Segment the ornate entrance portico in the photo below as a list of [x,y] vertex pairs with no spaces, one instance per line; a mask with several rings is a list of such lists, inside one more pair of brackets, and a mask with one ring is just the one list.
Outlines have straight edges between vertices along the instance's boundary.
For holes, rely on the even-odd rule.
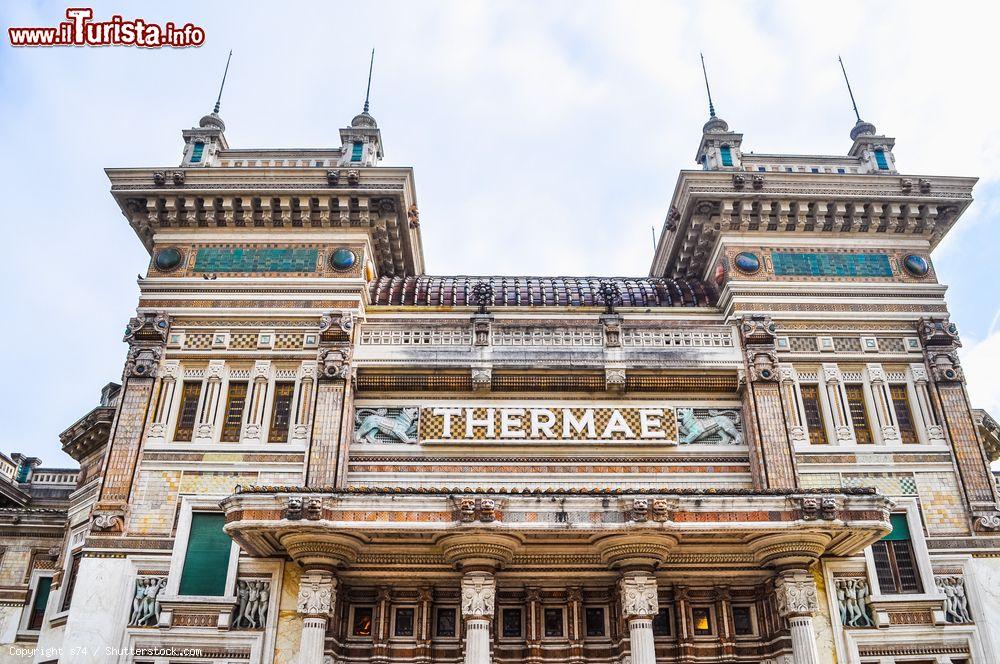
[[[315,662],[345,646],[327,622],[336,609],[335,593],[347,598],[352,588],[375,585],[380,588],[418,584],[443,592],[457,589],[464,632],[463,659],[466,664],[493,662],[493,648],[512,648],[515,633],[529,643],[557,633],[591,648],[577,618],[583,603],[575,599],[568,620],[544,599],[529,601],[528,628],[498,623],[503,593],[522,586],[555,587],[605,586],[611,588],[609,608],[623,627],[620,639],[610,638],[605,650],[628,654],[634,664],[650,664],[724,644],[735,653],[751,644],[746,638],[735,643],[728,621],[722,621],[724,594],[714,604],[682,599],[700,587],[740,586],[757,588],[762,613],[774,607],[773,633],[760,633],[753,646],[776,658],[790,653],[796,662],[818,662],[812,616],[817,608],[817,590],[808,567],[824,554],[851,555],[887,532],[889,501],[871,490],[730,492],[686,491],[673,493],[552,491],[498,493],[416,489],[406,490],[246,487],[225,500],[228,533],[252,556],[288,555],[303,568],[298,608],[303,617],[300,662]],[[676,644],[659,643],[654,631],[663,592],[671,593],[678,630]],[[715,640],[702,639],[703,620],[718,620]],[[596,612],[584,629],[597,634]],[[547,657],[539,648],[531,658],[538,662]]]

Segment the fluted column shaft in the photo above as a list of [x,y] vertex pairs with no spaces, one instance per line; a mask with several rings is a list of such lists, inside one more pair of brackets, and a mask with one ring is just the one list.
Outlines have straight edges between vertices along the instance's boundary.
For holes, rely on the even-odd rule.
[[808,570],[800,569],[791,569],[780,572],[775,583],[775,591],[778,613],[788,620],[792,643],[793,659],[796,664],[820,664],[813,621],[813,617],[818,609],[817,593],[814,579]]
[[297,606],[297,612],[303,616],[303,627],[300,642],[298,664],[318,664],[323,661],[325,646],[325,638],[329,616],[332,612],[334,600],[333,592],[336,586],[336,580],[329,571],[308,571],[301,576]]
[[487,572],[469,572],[464,575],[461,583],[462,595],[462,616],[465,622],[466,630],[465,655],[464,660],[465,664],[490,664],[491,660],[489,630],[490,622],[494,614],[496,589],[494,576]]
[[658,592],[656,580],[651,574],[641,572],[624,575],[620,581],[620,589],[622,612],[628,624],[629,632],[631,659],[633,664],[656,664],[655,648],[652,627],[652,618],[658,613]]

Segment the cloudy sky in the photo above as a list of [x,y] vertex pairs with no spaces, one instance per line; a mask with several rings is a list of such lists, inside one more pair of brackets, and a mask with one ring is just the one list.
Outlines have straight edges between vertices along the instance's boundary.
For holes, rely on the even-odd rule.
[[[387,163],[415,166],[428,271],[432,273],[645,274],[652,254],[651,227],[662,222],[679,168],[690,168],[707,112],[697,52],[705,51],[718,113],[743,134],[746,151],[846,154],[853,117],[836,59],[841,53],[849,69],[862,115],[897,140],[896,161],[906,174],[978,175],[975,203],[933,256],[964,341],[964,361],[974,402],[1000,414],[1000,281],[997,277],[997,218],[1000,214],[1000,124],[997,119],[995,28],[1000,16],[995,3],[841,2],[463,2],[95,3],[95,15],[196,23],[207,31],[206,45],[193,49],[82,48],[12,49],[4,36],[0,52],[0,167],[6,247],[0,266],[0,351],[2,359],[0,450],[32,453],[51,465],[71,463],[59,450],[58,433],[97,403],[102,384],[119,378],[126,349],[120,335],[137,302],[136,278],[149,259],[110,197],[103,167],[178,165],[182,131],[211,109],[227,50],[235,51],[221,111],[235,147],[310,147],[339,145],[338,130],[361,108],[369,48],[377,47],[371,111],[382,127]],[[1,26],[56,25],[67,5],[27,2],[0,5]]]

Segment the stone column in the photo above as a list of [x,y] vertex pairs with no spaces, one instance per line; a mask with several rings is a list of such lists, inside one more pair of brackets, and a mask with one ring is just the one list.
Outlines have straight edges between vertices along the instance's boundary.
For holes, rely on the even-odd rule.
[[629,572],[622,577],[619,584],[622,613],[628,625],[631,656],[632,664],[656,664],[654,641],[651,621],[658,611],[657,583],[655,577],[645,572]]
[[303,573],[300,583],[297,606],[297,612],[303,616],[303,625],[298,658],[298,664],[318,664],[323,661],[325,646],[325,637],[329,616],[333,609],[334,597],[333,593],[336,586],[336,581],[331,572],[324,570],[314,570]]
[[796,664],[820,664],[813,621],[813,615],[818,611],[817,590],[812,576],[808,570],[800,569],[792,569],[780,572],[775,582],[775,591],[778,614],[789,622],[792,643],[793,659]]
[[495,608],[495,595],[496,589],[494,576],[487,572],[469,572],[464,575],[461,582],[462,602],[461,609],[466,628],[465,664],[491,664],[489,627]]

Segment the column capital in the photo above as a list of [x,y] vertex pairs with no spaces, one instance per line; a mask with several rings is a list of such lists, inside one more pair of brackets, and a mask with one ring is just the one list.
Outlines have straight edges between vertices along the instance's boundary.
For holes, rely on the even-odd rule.
[[778,614],[785,618],[793,618],[813,615],[818,611],[817,589],[814,578],[808,570],[800,569],[791,569],[780,572],[775,581],[775,593]]
[[334,600],[333,594],[337,581],[331,572],[324,570],[309,570],[301,575],[297,603],[297,613],[307,616],[320,617],[324,618],[332,612]]
[[626,574],[619,580],[619,587],[622,612],[626,620],[641,619],[650,619],[658,613],[658,588],[656,579],[652,575],[639,572]]
[[463,618],[469,620],[473,619],[488,620],[493,617],[495,610],[496,583],[492,574],[487,572],[469,572],[464,575],[461,581],[461,609]]

